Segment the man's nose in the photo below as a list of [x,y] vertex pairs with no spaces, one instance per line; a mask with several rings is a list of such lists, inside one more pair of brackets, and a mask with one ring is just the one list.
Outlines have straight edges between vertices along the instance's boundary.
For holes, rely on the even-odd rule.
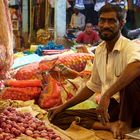
[[105,20],[103,26],[104,27],[110,27],[109,21],[107,20]]

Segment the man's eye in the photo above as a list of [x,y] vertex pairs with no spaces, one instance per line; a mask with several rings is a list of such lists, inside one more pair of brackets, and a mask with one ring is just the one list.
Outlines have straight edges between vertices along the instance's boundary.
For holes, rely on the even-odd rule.
[[110,24],[113,24],[117,21],[114,19],[99,19],[100,24],[101,23],[105,23],[106,22]]
[[115,23],[117,21],[114,19],[109,19],[109,23]]
[[99,19],[100,24],[101,23],[103,23],[107,20],[103,19]]

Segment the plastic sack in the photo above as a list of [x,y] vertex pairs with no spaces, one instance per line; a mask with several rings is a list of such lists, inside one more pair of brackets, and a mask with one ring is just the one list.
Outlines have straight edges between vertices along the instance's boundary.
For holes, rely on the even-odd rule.
[[34,99],[37,100],[41,92],[41,88],[37,87],[28,87],[24,88],[12,87],[8,87],[6,88],[2,91],[0,95],[0,99],[6,99],[19,100],[26,101]]
[[19,80],[23,80],[36,79],[41,79],[41,75],[39,69],[39,63],[37,62],[35,63],[29,64],[19,69],[14,76],[15,79]]
[[[40,62],[40,68],[43,65],[45,69],[45,64],[46,66],[46,70],[51,70],[49,69],[55,66],[53,65],[63,64],[64,66],[68,66],[67,67],[72,69],[73,70],[80,72],[84,70],[86,66],[87,61],[93,61],[94,58],[95,57],[87,53],[75,53],[77,54],[72,54],[60,56],[56,59],[52,60],[44,60]],[[49,63],[49,67],[48,65]]]
[[74,106],[68,109],[69,110],[83,109],[87,109],[96,108],[97,106],[98,105],[94,102],[90,100],[87,100]]
[[48,75],[47,78],[47,83],[48,83],[41,94],[39,98],[39,99],[38,103],[41,108],[49,108],[60,105],[61,103],[62,105],[62,101],[60,93],[61,88],[59,84],[56,80],[51,77],[51,75]]

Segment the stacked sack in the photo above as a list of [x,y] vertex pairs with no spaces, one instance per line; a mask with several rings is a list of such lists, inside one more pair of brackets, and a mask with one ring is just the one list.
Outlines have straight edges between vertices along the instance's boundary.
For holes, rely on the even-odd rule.
[[42,84],[41,80],[36,79],[32,80],[18,80],[10,79],[12,80],[7,80],[5,83],[6,87],[7,86],[2,92],[0,96],[1,99],[5,99],[20,100],[25,101],[34,99],[37,100],[41,93],[41,88]]
[[46,80],[47,78],[47,83],[48,83],[43,90],[43,92],[42,92],[38,101],[40,107],[43,108],[49,108],[60,105],[61,103],[62,105],[61,93],[60,95],[61,91],[61,88],[60,83],[53,78],[52,77],[49,73],[46,77],[47,77]]
[[39,62],[35,62],[37,63],[32,63],[25,66],[19,69],[14,76],[14,79],[21,80],[37,79],[39,79],[41,80],[41,77],[39,69]]
[[[90,77],[91,73],[91,71],[88,71],[85,64],[89,63],[88,65],[92,64],[93,58],[91,55],[83,53],[76,53],[78,54],[73,54],[60,57],[57,58],[59,59],[50,60],[52,61],[47,61],[45,60],[40,62],[40,67],[41,71],[47,71],[50,73],[45,76],[46,81],[48,81],[46,87],[42,93],[41,94],[38,102],[40,107],[43,108],[50,108],[59,105],[72,98],[78,90],[79,86],[78,84],[78,86],[71,80],[67,79],[69,78],[73,79],[77,77],[77,78],[81,80],[83,77],[85,81]],[[60,64],[64,66],[62,69],[66,68],[65,75],[60,69],[60,72],[53,71],[53,68],[57,65],[59,65]],[[52,77],[53,75],[53,79]]]
[[[63,55],[58,57],[57,59],[48,61],[49,60],[44,60],[40,62],[40,69],[44,70],[51,70],[49,69],[55,66],[53,65],[64,64],[62,65],[69,67],[67,68],[71,68],[71,69],[76,71],[79,72],[83,71],[85,69],[87,61],[91,60],[92,62],[94,58],[94,56],[93,55],[86,53],[77,53],[75,54]],[[42,68],[43,66],[43,69]]]
[[[35,99],[40,106],[40,107],[45,108],[50,108],[59,105],[63,103],[62,100],[61,94],[62,88],[64,91],[65,85],[61,82],[63,81],[59,81],[59,78],[51,77],[53,76],[51,73],[54,67],[57,65],[61,64],[67,67],[71,70],[66,76],[74,75],[73,79],[74,78],[80,75],[82,78],[82,76],[88,74],[89,76],[89,73],[82,71],[85,69],[86,65],[89,61],[92,62],[94,58],[92,55],[85,53],[75,53],[77,54],[72,54],[68,55],[60,56],[56,59],[48,61],[49,60],[44,60],[39,63],[40,62],[30,64],[25,66],[18,70],[14,77],[17,80],[10,80],[6,82],[7,87],[2,91],[1,98],[4,99],[22,100],[24,101],[28,100]],[[74,96],[73,95],[68,90],[67,95],[67,100]],[[63,76],[61,75],[56,75],[59,76]],[[48,73],[50,74],[46,74],[46,72]],[[43,91],[42,89],[43,86]]]

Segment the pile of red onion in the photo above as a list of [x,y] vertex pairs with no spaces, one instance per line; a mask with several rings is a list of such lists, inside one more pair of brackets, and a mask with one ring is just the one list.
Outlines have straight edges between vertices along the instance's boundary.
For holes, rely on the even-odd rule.
[[44,122],[34,117],[29,113],[24,113],[16,111],[16,109],[9,107],[10,108],[6,108],[0,115],[0,140],[12,140],[12,139],[17,137],[21,135],[22,134],[24,134],[31,137],[36,139],[37,138],[43,138],[47,140],[62,140],[61,137],[56,134],[53,130],[46,127]]

